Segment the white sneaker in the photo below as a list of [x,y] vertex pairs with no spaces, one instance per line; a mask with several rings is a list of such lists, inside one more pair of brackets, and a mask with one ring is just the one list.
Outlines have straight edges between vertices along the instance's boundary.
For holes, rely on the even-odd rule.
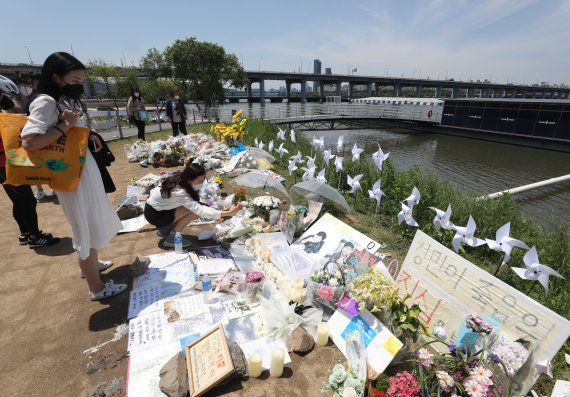
[[[102,272],[106,270],[112,266],[114,262],[110,261],[101,261],[100,259],[99,264],[99,272]],[[85,278],[85,275],[82,269],[80,272],[80,276],[81,278]]]
[[45,192],[43,191],[37,191],[34,195],[34,196],[36,199],[37,200],[43,200],[45,197]]
[[127,289],[127,284],[116,284],[110,279],[105,285],[104,289],[98,292],[94,292],[90,291],[89,294],[90,299],[93,301],[104,299],[117,295],[123,292]]

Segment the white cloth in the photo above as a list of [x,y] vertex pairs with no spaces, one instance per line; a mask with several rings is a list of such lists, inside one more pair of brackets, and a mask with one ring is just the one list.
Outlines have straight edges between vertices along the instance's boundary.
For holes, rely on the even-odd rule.
[[179,187],[173,188],[170,198],[162,198],[160,190],[162,186],[158,186],[152,189],[146,203],[152,206],[156,211],[175,209],[182,206],[196,214],[201,218],[213,219],[217,219],[221,217],[221,211],[219,211],[201,204],[190,197],[188,193],[183,189]]
[[[96,163],[88,149],[86,157],[86,165],[83,171],[78,187],[72,192],[56,192],[61,207],[72,228],[74,249],[78,251],[81,259],[85,259],[89,256],[91,248],[96,249],[104,248],[122,227],[121,222],[106,195],[100,173]],[[42,95],[31,103],[29,120],[22,130],[21,136],[23,137],[35,134],[44,134],[52,128],[58,121],[57,102],[51,97]]]

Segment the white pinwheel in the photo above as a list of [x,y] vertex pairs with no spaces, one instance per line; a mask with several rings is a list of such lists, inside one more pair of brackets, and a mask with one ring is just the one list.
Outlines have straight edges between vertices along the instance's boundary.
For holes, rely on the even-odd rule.
[[302,167],[301,169],[305,171],[303,175],[302,176],[302,180],[305,181],[310,181],[315,179],[314,175],[316,171],[316,169],[312,167],[310,168]]
[[313,147],[317,150],[321,150],[321,152],[324,148],[324,136],[319,137],[321,138],[317,138],[313,137],[312,143]]
[[401,206],[402,210],[398,213],[397,218],[398,216],[398,224],[400,224],[405,221],[408,226],[415,227],[419,227],[419,225],[415,220],[412,215],[412,212],[413,208],[409,207],[405,204],[401,202]]
[[406,201],[408,207],[412,208],[415,205],[419,204],[421,196],[419,189],[418,189],[414,185],[411,195],[407,197],[404,201]]
[[296,137],[295,132],[292,128],[290,131],[290,138],[292,143],[296,143]]
[[290,159],[296,163],[302,162],[302,155],[300,151],[297,151],[299,152],[295,155],[290,157]]
[[271,140],[268,145],[268,150],[271,154],[273,152],[274,148],[274,142],[275,141]]
[[298,169],[295,162],[292,160],[289,161],[288,169],[290,173],[290,175],[292,175],[294,171]]
[[352,150],[352,161],[358,161],[360,158],[361,153],[364,152],[364,149],[358,148],[356,143],[355,143]]
[[489,239],[485,239],[490,249],[497,251],[501,251],[505,253],[504,257],[502,261],[501,266],[505,264],[509,261],[511,253],[513,248],[516,247],[524,249],[529,250],[528,245],[521,241],[510,237],[510,222],[500,227],[496,232],[496,240]]
[[323,160],[327,166],[328,166],[331,159],[335,157],[335,155],[331,154],[331,151],[329,150],[324,150],[323,153]]
[[316,179],[316,181],[324,183],[327,183],[327,181],[325,177],[325,168],[324,168],[317,174]]
[[285,131],[280,128],[279,129],[279,130],[277,134],[277,139],[284,140],[282,141],[286,141]]
[[307,156],[306,155],[307,161],[306,163],[308,168],[314,168],[316,167],[315,163],[316,159],[316,154],[315,157],[311,157]]
[[486,243],[485,239],[481,239],[474,236],[476,228],[476,224],[474,220],[470,214],[467,225],[464,227],[455,226],[456,233],[452,240],[452,244],[456,252],[458,252],[462,242],[472,247],[476,247]]
[[285,143],[281,143],[279,147],[276,151],[278,152],[281,159],[284,157],[282,156],[286,153],[289,153],[288,150],[283,147],[283,144]]
[[386,196],[384,192],[381,189],[381,181],[379,178],[374,184],[371,191],[370,189],[369,192],[368,190],[370,198],[374,198],[377,202],[376,207],[377,210],[380,205],[382,196]]
[[342,171],[343,169],[343,163],[344,157],[337,156],[335,159],[334,163],[336,170],[336,172]]
[[258,140],[256,136],[254,139],[254,144],[257,148],[258,144]]
[[383,166],[383,162],[388,158],[390,153],[388,153],[384,154],[378,143],[378,151],[373,153],[373,161],[376,167],[381,171]]
[[428,207],[432,210],[436,212],[436,215],[433,221],[433,224],[438,231],[441,228],[448,230],[455,230],[455,226],[450,220],[452,212],[451,206],[449,203],[447,209],[445,212],[437,208],[433,207]]
[[526,268],[511,267],[515,271],[520,278],[527,280],[531,280],[538,281],[545,288],[545,295],[548,295],[549,287],[549,276],[551,275],[565,279],[562,275],[547,265],[540,264],[535,245],[524,255],[523,260]]
[[349,175],[347,175],[347,183],[351,188],[352,189],[348,192],[352,194],[354,193],[358,190],[362,190],[361,186],[359,182],[363,175],[364,174],[359,174],[361,175],[358,175],[353,178]]
[[344,135],[342,135],[338,137],[337,142],[337,153],[340,153],[344,148]]
[[265,145],[265,143],[264,142],[260,140],[258,144],[256,145],[259,149],[263,150]]

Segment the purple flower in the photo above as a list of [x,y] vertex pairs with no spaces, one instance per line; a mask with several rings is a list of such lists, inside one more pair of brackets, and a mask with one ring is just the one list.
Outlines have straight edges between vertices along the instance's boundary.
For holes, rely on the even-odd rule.
[[493,353],[492,355],[492,359],[495,363],[499,363],[500,359],[498,355]]
[[449,347],[450,354],[451,352],[453,356],[454,355],[455,355],[456,346],[455,344],[450,344]]

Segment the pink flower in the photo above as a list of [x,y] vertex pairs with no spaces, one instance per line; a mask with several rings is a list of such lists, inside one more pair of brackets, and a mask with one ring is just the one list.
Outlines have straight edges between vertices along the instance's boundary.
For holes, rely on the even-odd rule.
[[265,276],[263,272],[259,272],[253,271],[255,272],[248,272],[246,276],[246,281],[247,283],[260,282],[264,280],[265,278]]
[[436,376],[438,380],[439,385],[441,389],[447,392],[449,392],[454,385],[454,381],[453,379],[447,372],[443,371],[436,371]]
[[317,289],[317,292],[318,296],[322,298],[323,300],[328,301],[332,300],[334,296],[334,291],[331,287],[322,285]]
[[493,385],[493,381],[490,379],[493,374],[490,370],[483,365],[480,365],[470,370],[470,378],[473,379],[479,383],[483,386],[489,386]]
[[417,397],[419,394],[419,383],[409,372],[406,371],[399,373],[394,376],[389,378],[390,384],[387,391],[390,396],[407,397]]
[[487,387],[483,387],[480,383],[475,380],[471,378],[467,378],[463,383],[465,390],[466,393],[471,397],[486,397]]
[[419,365],[425,366],[424,367],[430,369],[433,364],[433,354],[429,353],[429,352],[426,348],[422,348],[417,351]]

